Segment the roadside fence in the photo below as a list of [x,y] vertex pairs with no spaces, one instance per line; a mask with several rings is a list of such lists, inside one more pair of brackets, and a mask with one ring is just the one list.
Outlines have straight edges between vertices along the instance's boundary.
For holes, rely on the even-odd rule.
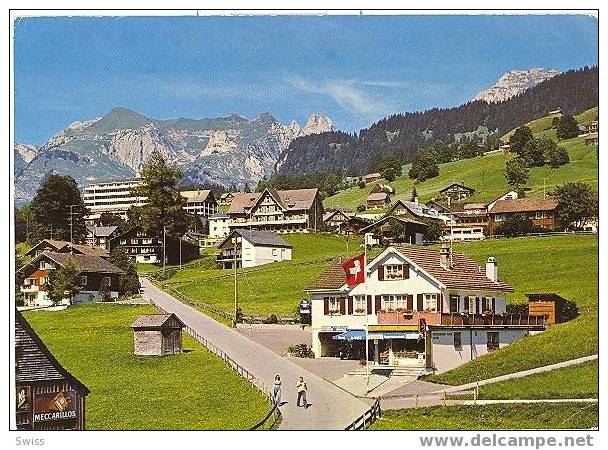
[[348,431],[353,431],[364,430],[366,429],[381,416],[380,398],[376,398],[374,404],[363,414],[356,419],[349,425],[344,429]]

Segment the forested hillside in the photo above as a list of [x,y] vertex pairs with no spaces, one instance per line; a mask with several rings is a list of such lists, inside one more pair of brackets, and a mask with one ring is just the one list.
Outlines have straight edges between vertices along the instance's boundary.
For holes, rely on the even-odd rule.
[[506,101],[498,103],[487,103],[483,101],[473,101],[457,107],[446,109],[435,108],[427,111],[393,115],[378,122],[356,135],[339,132],[331,132],[297,138],[282,155],[277,165],[278,173],[287,175],[321,173],[341,171],[347,175],[361,175],[372,171],[379,160],[384,156],[396,153],[406,162],[410,162],[418,149],[430,147],[440,143],[447,144],[453,142],[455,134],[475,131],[480,127],[487,127],[490,133],[490,139],[496,139],[513,129],[535,118],[543,116],[553,110],[560,109],[565,113],[574,115],[598,105],[598,69],[585,67],[560,74]]

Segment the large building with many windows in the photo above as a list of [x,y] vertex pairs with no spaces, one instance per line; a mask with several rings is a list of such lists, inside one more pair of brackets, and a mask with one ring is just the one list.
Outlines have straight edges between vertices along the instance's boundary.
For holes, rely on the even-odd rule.
[[130,179],[88,183],[85,185],[83,198],[85,206],[88,208],[91,214],[86,219],[90,221],[95,221],[104,213],[109,213],[119,215],[126,219],[126,214],[130,207],[135,206],[143,206],[146,202],[148,198],[137,196],[133,191],[141,185],[141,180],[137,178]]
[[211,190],[187,190],[179,192],[186,200],[186,204],[184,208],[187,212],[201,216],[208,217],[218,213],[218,203]]

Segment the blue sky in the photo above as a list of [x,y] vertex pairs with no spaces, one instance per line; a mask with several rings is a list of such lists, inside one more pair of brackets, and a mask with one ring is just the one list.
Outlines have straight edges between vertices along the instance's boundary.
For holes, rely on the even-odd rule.
[[506,70],[548,67],[563,70],[597,64],[597,20],[581,16],[337,16],[106,18],[28,18],[15,21],[15,137],[18,142],[40,144],[73,121],[98,117],[119,104],[154,118],[194,117],[216,117],[236,113],[252,118],[267,110],[281,122],[298,121],[301,125],[312,112],[328,115],[339,129],[353,132],[393,113],[459,105],[494,83]]

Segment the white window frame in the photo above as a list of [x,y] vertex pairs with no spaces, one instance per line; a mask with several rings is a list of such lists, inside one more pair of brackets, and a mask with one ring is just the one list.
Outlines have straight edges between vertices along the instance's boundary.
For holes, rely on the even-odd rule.
[[390,264],[384,266],[385,280],[393,280],[404,279],[404,264]]
[[329,301],[328,306],[329,314],[339,314],[341,313],[340,308],[340,299],[337,297],[329,297]]
[[536,211],[535,214],[535,219],[539,220],[540,219],[545,219],[547,216],[546,211]]
[[366,315],[367,313],[367,300],[366,295],[357,295],[353,296],[353,314],[356,315]]
[[273,257],[277,257],[278,255],[278,249],[276,248],[272,248],[272,255]]
[[87,275],[81,275],[80,278],[80,285],[83,286],[87,286],[88,282],[88,278]]
[[436,294],[423,294],[423,307],[424,311],[438,312],[438,295]]
[[385,294],[387,295],[382,295],[381,300],[381,309],[385,311],[390,311],[400,309],[406,309],[407,305],[407,299],[405,295]]

